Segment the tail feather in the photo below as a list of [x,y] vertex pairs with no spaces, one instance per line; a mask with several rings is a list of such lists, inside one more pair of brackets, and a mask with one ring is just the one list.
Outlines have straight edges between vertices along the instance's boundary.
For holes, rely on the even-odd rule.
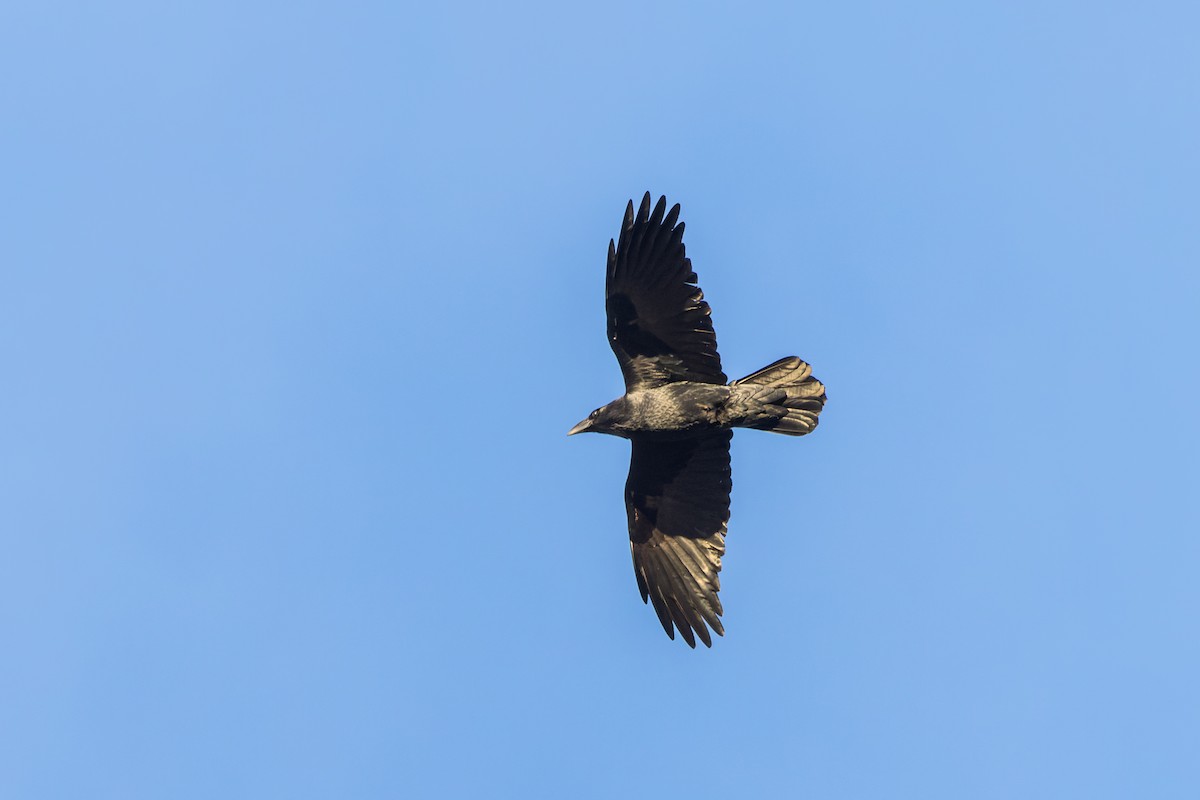
[[816,428],[826,399],[824,385],[812,375],[811,366],[797,357],[791,356],[779,360],[743,378],[733,381],[736,416],[730,423],[739,426],[765,430],[793,436],[805,435]]

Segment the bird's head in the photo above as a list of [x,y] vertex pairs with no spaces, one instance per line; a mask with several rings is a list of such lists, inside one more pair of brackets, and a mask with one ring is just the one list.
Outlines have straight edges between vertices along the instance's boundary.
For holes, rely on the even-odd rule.
[[568,436],[584,432],[612,433],[618,435],[616,428],[624,418],[622,401],[618,400],[594,410],[589,416],[577,424],[568,432]]

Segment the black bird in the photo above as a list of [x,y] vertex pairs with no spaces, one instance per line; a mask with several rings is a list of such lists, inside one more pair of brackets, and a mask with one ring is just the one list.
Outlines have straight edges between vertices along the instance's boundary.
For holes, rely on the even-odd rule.
[[610,242],[607,265],[606,302],[608,339],[623,372],[627,393],[595,411],[569,431],[569,435],[589,431],[617,435],[632,441],[632,457],[625,495],[633,565],[642,600],[652,602],[663,628],[673,640],[675,627],[693,649],[696,636],[711,648],[709,628],[722,636],[719,575],[729,512],[731,481],[730,456],[731,427],[745,427],[798,436],[813,432],[826,399],[824,386],[812,376],[810,365],[792,355],[747,376],[729,383],[720,363],[710,312],[682,242],[684,223],[678,223],[679,204],[667,211],[663,196],[651,212],[651,196],[647,191],[635,216],[632,200],[627,206],[618,242]]

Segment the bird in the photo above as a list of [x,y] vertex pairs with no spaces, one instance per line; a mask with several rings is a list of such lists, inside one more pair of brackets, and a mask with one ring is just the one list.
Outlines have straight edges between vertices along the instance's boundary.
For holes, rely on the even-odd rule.
[[631,441],[631,461],[624,494],[633,567],[643,603],[651,603],[664,630],[673,641],[676,629],[693,650],[698,639],[711,649],[711,631],[724,636],[719,580],[730,512],[732,428],[750,428],[799,437],[815,430],[826,399],[825,386],[813,376],[809,363],[790,355],[731,383],[722,369],[710,310],[684,247],[679,203],[667,211],[665,195],[651,208],[651,195],[647,191],[635,213],[632,199],[627,205],[617,241],[609,241],[605,289],[608,339],[624,377],[625,394],[594,411],[568,431],[568,436],[590,431],[618,436]]

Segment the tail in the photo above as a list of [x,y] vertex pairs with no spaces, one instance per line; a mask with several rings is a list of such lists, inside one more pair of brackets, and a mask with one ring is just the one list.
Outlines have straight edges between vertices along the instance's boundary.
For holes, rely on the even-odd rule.
[[810,365],[797,357],[789,356],[732,383],[734,412],[731,425],[771,431],[783,434],[797,436],[808,434],[817,427],[819,415],[826,400],[825,389],[822,383],[812,376]]

